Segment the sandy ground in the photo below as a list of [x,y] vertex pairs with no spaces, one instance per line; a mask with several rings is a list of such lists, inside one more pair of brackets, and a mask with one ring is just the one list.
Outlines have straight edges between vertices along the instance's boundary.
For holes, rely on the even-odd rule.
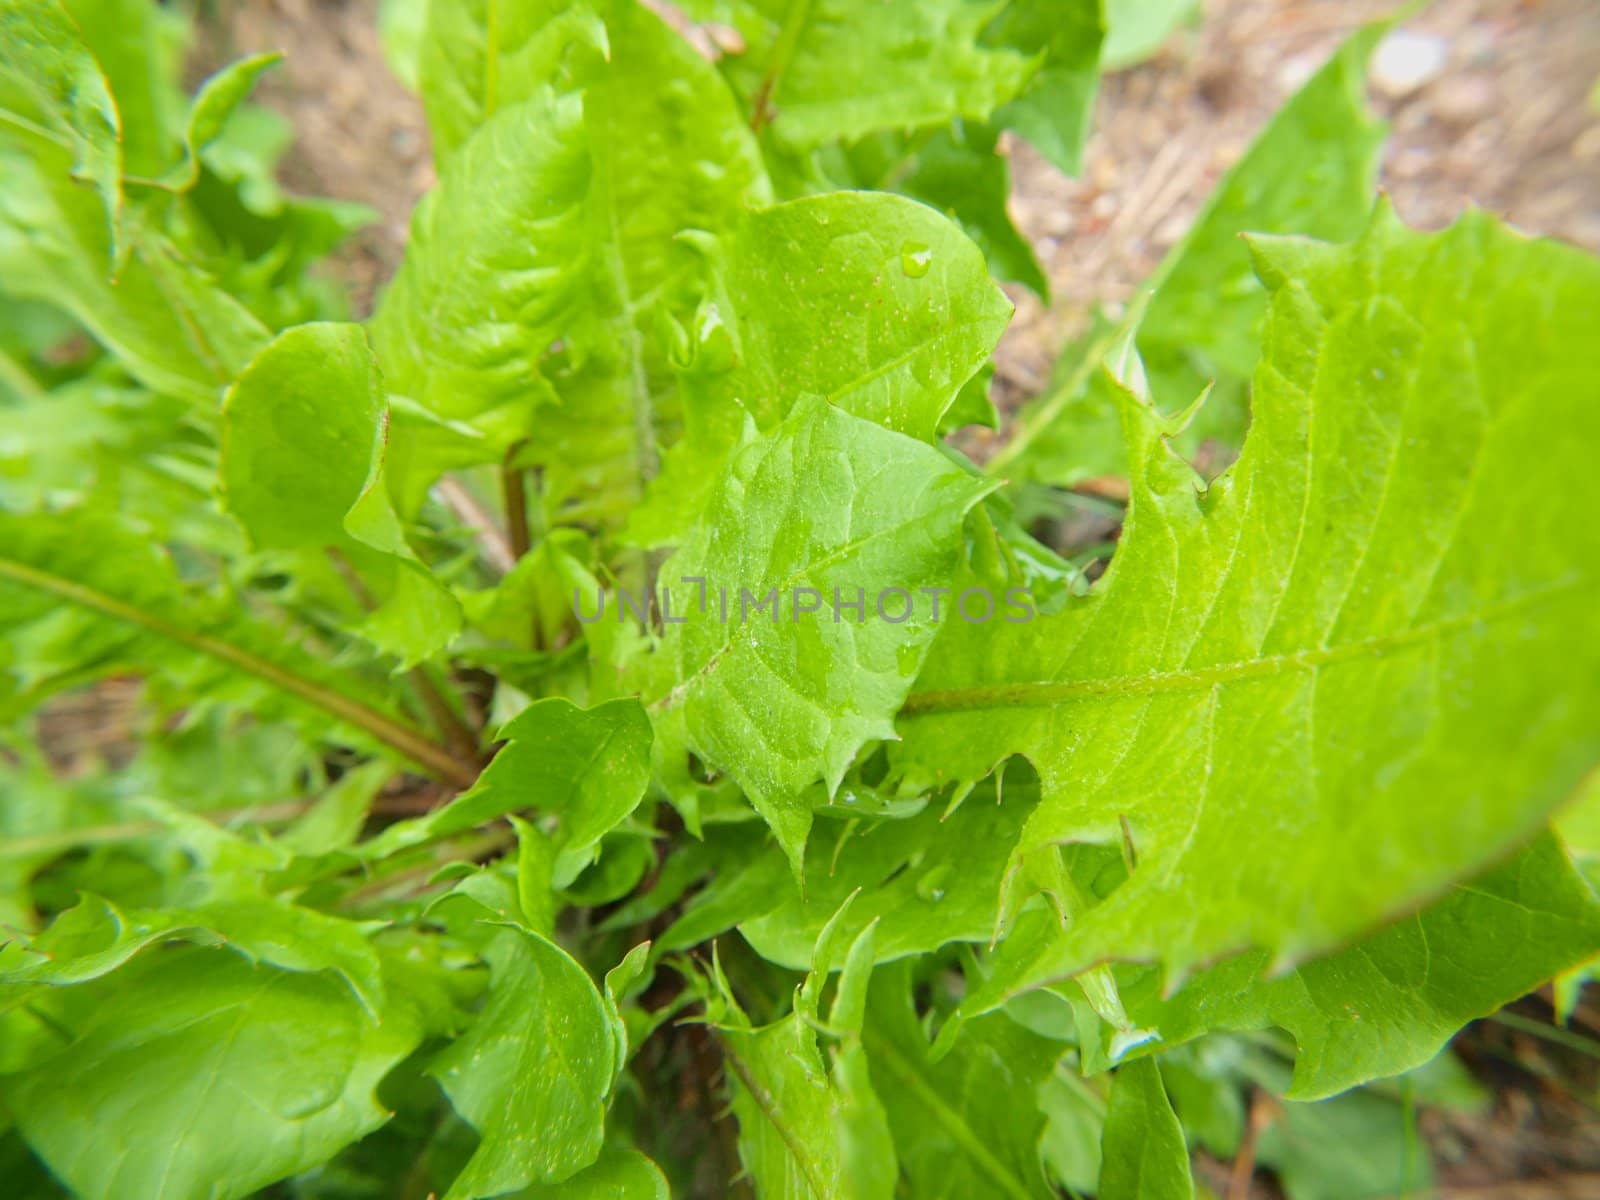
[[[1360,24],[1395,10],[1393,0],[1212,0],[1200,25],[1173,38],[1157,59],[1106,79],[1082,178],[1067,180],[1024,145],[1015,148],[1015,219],[1034,244],[1052,284],[1053,306],[1046,311],[1030,296],[1018,295],[1019,313],[999,356],[1001,381],[1015,392],[1027,395],[1043,387],[1060,347],[1094,303],[1126,299],[1182,234],[1218,179],[1237,160],[1270,116]],[[1404,220],[1427,229],[1444,226],[1470,204],[1494,211],[1529,232],[1552,235],[1600,252],[1600,115],[1586,101],[1600,71],[1600,4],[1592,0],[1440,0],[1405,27],[1443,50],[1443,67],[1423,85],[1403,94],[1375,71],[1372,106],[1392,124],[1380,179]]]

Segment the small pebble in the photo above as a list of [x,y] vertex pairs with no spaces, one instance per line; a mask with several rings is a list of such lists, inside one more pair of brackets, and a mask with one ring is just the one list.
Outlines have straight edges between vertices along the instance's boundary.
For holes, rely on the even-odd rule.
[[1402,30],[1391,34],[1380,43],[1372,59],[1371,77],[1374,87],[1382,94],[1392,99],[1402,98],[1425,86],[1437,77],[1443,69],[1447,57],[1444,40],[1436,36]]
[[1283,62],[1278,70],[1278,86],[1286,95],[1298,91],[1317,71],[1319,64],[1318,60],[1314,55],[1303,54],[1290,57]]

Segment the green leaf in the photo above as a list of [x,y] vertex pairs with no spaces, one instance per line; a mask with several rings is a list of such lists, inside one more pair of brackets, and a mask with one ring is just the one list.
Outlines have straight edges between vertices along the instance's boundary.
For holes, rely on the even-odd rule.
[[1378,21],[1353,35],[1275,116],[1213,192],[1193,226],[1157,271],[1154,291],[1139,326],[1138,347],[1159,404],[1169,410],[1186,406],[1208,381],[1219,381],[1219,394],[1201,410],[1188,434],[1189,444],[1213,435],[1235,446],[1242,438],[1245,422],[1244,384],[1256,362],[1269,295],[1256,279],[1243,233],[1296,234],[1331,241],[1346,241],[1361,234],[1371,208],[1387,125],[1366,110],[1365,63],[1391,23]]
[[494,114],[446,163],[439,188],[418,207],[406,261],[379,309],[373,336],[392,387],[437,415],[471,425],[482,443],[435,451],[433,467],[499,460],[512,444],[532,434],[522,460],[544,470],[545,507],[567,519],[619,523],[659,465],[659,439],[671,436],[680,418],[668,342],[657,334],[672,312],[691,312],[703,267],[701,255],[678,236],[685,231],[729,229],[768,189],[756,146],[717,72],[640,5],[617,2],[606,7],[610,61],[584,80],[584,93],[541,91]]
[[595,1163],[560,1184],[531,1186],[518,1192],[507,1200],[670,1200],[670,1189],[660,1171],[647,1157],[635,1150],[615,1150],[607,1148]]
[[634,989],[648,983],[651,975],[649,958],[651,943],[645,942],[633,947],[616,966],[607,971],[602,982],[608,1019],[615,1040],[617,1072],[620,1076],[630,1056],[630,1042],[625,1013],[623,1009],[624,1000]]
[[1600,904],[1549,835],[1511,861],[1470,882],[1455,886],[1443,899],[1352,946],[1278,977],[1260,978],[1269,961],[1264,954],[1245,955],[1199,973],[1171,998],[1163,998],[1154,972],[1140,985],[1121,989],[1132,1019],[1159,1031],[1162,1046],[1170,1046],[1203,1032],[1279,1027],[1293,1035],[1298,1048],[1291,1098],[1316,1100],[1377,1077],[1399,1073],[1428,1061],[1468,1022],[1485,1017],[1589,956],[1600,942]]
[[311,320],[342,316],[346,308],[338,283],[312,268],[354,232],[377,221],[378,213],[365,205],[291,195],[278,185],[277,174],[294,135],[286,121],[266,108],[241,104],[199,151],[199,180],[171,209],[173,234],[186,253],[202,261],[220,286],[244,302],[259,319],[274,329]]
[[1375,1091],[1361,1090],[1315,1104],[1289,1102],[1282,1105],[1282,1117],[1265,1127],[1257,1144],[1257,1164],[1272,1171],[1290,1200],[1344,1200],[1349,1196],[1424,1195],[1435,1194],[1429,1141],[1418,1127],[1417,1112],[1409,1105]]
[[1143,1059],[1120,1067],[1114,1076],[1102,1140],[1102,1163],[1097,1194],[1102,1200],[1189,1200],[1195,1195],[1183,1131],[1173,1111],[1154,1059]]
[[498,1197],[531,1184],[562,1184],[595,1161],[602,1148],[605,1102],[614,1074],[615,1043],[602,998],[586,972],[552,941],[514,926],[497,935],[490,945],[491,984],[485,1007],[468,1030],[435,1058],[430,1067],[457,1111],[480,1133],[480,1145],[451,1187],[446,1200]]
[[999,153],[994,129],[981,127],[960,127],[936,133],[922,143],[908,169],[903,172],[897,189],[942,211],[958,222],[983,252],[995,278],[1020,283],[1048,303],[1050,286],[1032,248],[1012,223],[1007,206],[1012,188],[1008,160]]
[[436,153],[442,162],[497,113],[554,86],[561,87],[581,79],[605,58],[608,49],[606,27],[594,5],[583,0],[530,0],[508,5],[499,0],[429,0],[417,53],[417,80],[425,102]]
[[[830,147],[816,155],[812,163],[783,185],[788,192],[892,192],[921,201],[953,219],[982,250],[995,278],[1022,283],[1043,297],[1049,289],[1031,247],[1014,226],[1007,207],[1011,188],[1008,158],[998,145],[999,129],[991,125],[958,121],[943,129],[906,133],[889,131],[875,134],[850,144]],[[886,197],[871,194],[862,200],[879,201]],[[914,250],[911,264],[919,263]]]
[[207,452],[186,441],[180,428],[188,408],[182,401],[160,397],[97,373],[17,397],[13,404],[0,404],[0,507],[21,511],[94,502],[154,520],[166,501],[176,500],[191,528],[219,525],[210,514],[194,512],[193,506],[205,496],[205,484],[180,474],[186,466],[203,464]]
[[722,291],[734,330],[736,366],[716,383],[753,414],[766,429],[803,397],[820,395],[844,410],[920,440],[933,441],[939,422],[962,386],[977,372],[995,346],[1011,316],[1012,306],[987,276],[980,254],[956,226],[918,204],[884,194],[841,192],[787,203],[750,214],[717,253]]
[[1060,1068],[1042,1084],[1037,1097],[1047,1123],[1039,1141],[1048,1176],[1070,1194],[1094,1194],[1101,1164],[1100,1146],[1107,1104],[1101,1095],[1065,1068]]
[[[666,646],[679,681],[657,706],[673,715],[694,753],[734,778],[773,828],[798,875],[812,812],[805,790],[821,779],[831,794],[865,741],[892,736],[892,714],[900,705],[937,627],[920,588],[947,585],[958,563],[961,522],[986,489],[935,450],[815,399],[800,405],[775,433],[750,442],[734,459],[686,546],[662,568],[662,581],[679,593],[680,614],[667,631]],[[863,609],[860,619],[834,605],[840,600],[876,606],[887,589],[902,589],[885,600],[890,620]],[[706,581],[699,611],[691,610],[695,578]],[[794,610],[815,600],[811,614]]]
[[967,1197],[1005,1197],[1014,1200],[1052,1200],[1057,1193],[1045,1182],[1039,1146],[1046,1122],[1035,1095],[1054,1071],[1063,1047],[1031,1033],[1001,1014],[969,1024],[954,1051],[936,1061],[913,1004],[910,972],[902,968],[877,972],[872,985],[866,1041],[904,1176],[918,1200],[963,1200]]
[[[1600,774],[1592,772],[1573,800],[1557,816],[1553,824],[1554,831],[1579,871],[1595,890],[1600,893]],[[1555,1006],[1558,1019],[1564,1023],[1569,1020],[1583,986],[1589,981],[1600,978],[1600,947],[1596,947],[1585,962],[1570,968],[1557,977],[1554,984]]]
[[122,160],[120,119],[107,79],[69,14],[56,0],[6,0],[0,7],[0,136],[56,147],[70,155],[72,174],[93,184],[104,212],[96,231],[104,235],[109,253],[95,267],[104,276],[120,256],[120,229],[122,218]]
[[58,777],[33,737],[0,740],[9,761],[0,776],[0,926],[9,934],[36,929],[39,923],[34,894],[35,875],[64,849],[83,845],[79,829],[102,826],[116,815],[115,798],[106,795],[102,780],[90,775],[67,781]]
[[739,1156],[763,1200],[888,1200],[894,1193],[897,1170],[895,1149],[883,1107],[868,1075],[868,1060],[861,1039],[864,993],[873,957],[870,926],[851,944],[826,1027],[839,1042],[829,1062],[818,1043],[820,993],[833,963],[834,925],[823,930],[814,954],[817,964],[796,996],[794,1011],[787,1017],[763,1028],[752,1028],[719,975],[720,995],[711,997],[728,1066],[733,1111],[739,1123]]
[[345,543],[348,514],[375,484],[381,484],[382,444],[387,415],[381,378],[360,326],[316,323],[283,332],[258,355],[231,386],[224,401],[221,476],[223,502],[260,547],[272,549],[333,546]]
[[379,648],[398,657],[406,668],[441,651],[460,630],[460,605],[409,546],[389,494],[385,458],[390,419],[382,379],[363,330],[357,325],[324,323],[297,326],[281,334],[250,363],[228,391],[223,408],[221,478],[223,503],[261,548],[329,551],[344,558],[360,579],[361,596],[372,609],[361,632]]
[[0,136],[0,270],[10,297],[43,301],[67,311],[137,379],[152,390],[190,400],[201,412],[214,412],[221,390],[269,338],[266,329],[243,305],[215,286],[210,277],[140,218],[130,221],[124,241],[125,259],[113,280],[107,266],[113,249],[96,197],[70,179],[68,161],[57,151],[14,146]]
[[427,43],[427,24],[431,10],[443,7],[424,0],[380,0],[378,11],[378,28],[380,44],[387,64],[397,79],[414,93],[420,89],[420,62],[423,48]]
[[643,798],[650,776],[651,724],[641,704],[635,699],[617,699],[586,710],[556,696],[531,704],[498,731],[506,744],[481,774],[474,786],[429,816],[395,825],[367,846],[373,855],[382,856],[402,847],[472,829],[507,814],[527,812],[558,819],[552,837],[556,854],[552,872],[555,886],[566,887],[596,856],[601,838],[629,816]]
[[980,46],[978,37],[1004,5],[988,0],[895,0],[866,6],[841,0],[693,0],[681,7],[696,19],[735,27],[747,49],[724,60],[723,66],[757,126],[765,126],[786,149],[807,150],[837,140],[853,140],[881,130],[900,130],[942,125],[957,116],[982,120],[1019,93],[1037,67],[1037,59],[1003,46]]
[[1106,39],[1102,51],[1102,61],[1108,70],[1118,70],[1131,66],[1152,56],[1180,25],[1190,20],[1200,7],[1198,0],[1105,0]]
[[993,122],[998,126],[1015,130],[1058,169],[1071,176],[1080,169],[1083,146],[1087,140],[1098,83],[1099,58],[1105,31],[1101,0],[1013,0],[1001,12],[986,36],[1028,55],[1043,54],[1044,62],[1022,92],[998,111]]
[[[21,682],[30,703],[63,686],[121,671],[161,672],[182,685],[192,699],[207,695],[242,705],[268,719],[290,718],[320,731],[331,717],[341,736],[385,745],[442,777],[469,787],[477,771],[456,759],[396,713],[385,697],[350,670],[336,671],[272,628],[238,612],[232,598],[191,593],[179,580],[171,560],[139,530],[119,521],[80,511],[64,514],[0,515],[0,623],[10,642],[1,661],[10,676],[8,692]],[[54,644],[62,631],[71,634],[71,645]]]
[[116,106],[120,127],[123,176],[143,178],[155,175],[167,164],[181,131],[183,112],[183,62],[190,34],[186,19],[166,6],[146,0],[62,0],[62,5],[104,75]]
[[[246,307],[213,283],[212,270],[232,271],[238,259],[234,246],[213,258],[195,208],[147,195],[149,203],[121,203],[124,160],[130,183],[185,186],[193,182],[193,153],[173,167],[184,131],[177,82],[183,30],[172,14],[145,0],[71,0],[65,13],[57,4],[16,0],[7,7],[5,82],[0,87],[22,109],[49,110],[20,125],[0,119],[0,264],[10,293],[51,303],[73,314],[142,381],[154,389],[214,407],[217,391],[260,346],[267,335]],[[189,135],[192,152],[213,138],[263,60],[251,60],[213,80],[196,103]],[[73,120],[90,122],[111,140],[111,157],[100,154],[100,194],[83,186],[82,143],[50,123],[49,113],[64,102],[61,88],[75,88],[66,98],[81,109]],[[52,44],[40,57],[39,36]]]
[[178,191],[192,188],[200,176],[202,152],[216,140],[262,74],[283,59],[280,53],[266,53],[251,56],[229,64],[206,79],[192,102],[183,136],[183,158],[160,176],[159,186]]
[[1600,864],[1600,774],[1592,772],[1569,802],[1556,816],[1553,822],[1554,830],[1573,859],[1580,867],[1591,868]]
[[[933,802],[911,819],[869,821],[863,824],[827,821],[814,833],[804,893],[778,866],[774,849],[746,859],[744,871],[760,874],[764,881],[752,897],[761,904],[756,914],[739,922],[740,933],[768,960],[802,970],[810,965],[811,950],[824,924],[854,889],[862,891],[841,921],[841,933],[852,936],[876,920],[874,943],[879,962],[929,952],[952,942],[989,943],[1000,919],[998,879],[1038,794],[1022,788],[1006,788],[1003,800],[990,788],[981,788],[950,814]],[[834,802],[834,816],[858,803],[857,794],[847,783]]]
[[[1578,315],[1600,302],[1600,263],[1560,245],[1527,241],[1474,214],[1439,236],[1407,232],[1384,210],[1360,242],[1343,248],[1289,240],[1257,242],[1259,268],[1273,293],[1250,437],[1239,463],[1204,490],[1162,443],[1163,424],[1129,396],[1125,404],[1134,466],[1132,511],[1111,569],[1090,594],[1028,625],[946,625],[901,719],[897,759],[911,780],[978,778],[1011,753],[1033,761],[1045,794],[1017,845],[1016,862],[1059,842],[1126,843],[1135,867],[1124,885],[1077,917],[1037,979],[1066,977],[1106,957],[1161,962],[1173,986],[1202,961],[1251,946],[1267,950],[1275,970],[1303,961],[1413,907],[1531,836],[1594,760],[1600,630],[1586,596],[1600,560],[1600,533],[1587,516],[1600,502],[1585,463],[1600,443],[1595,414],[1576,398],[1595,390],[1600,364]],[[1502,752],[1505,729],[1520,729],[1517,755]],[[1569,480],[1553,493],[1535,480]]]
[[384,786],[394,775],[393,766],[381,760],[375,760],[348,771],[326,789],[309,809],[296,820],[278,839],[283,846],[293,852],[309,856],[345,849],[358,840],[373,802]]
[[141,952],[161,942],[180,940],[211,946],[226,945],[253,962],[298,972],[330,972],[338,976],[375,1021],[385,1006],[379,958],[360,925],[260,896],[218,899],[190,908],[122,911],[99,897],[85,897],[78,906],[59,916],[46,932],[24,946],[16,941],[0,947],[0,985],[74,985],[96,980],[124,966]]
[[[1552,827],[1580,873],[1596,891],[1600,894],[1600,773],[1591,772],[1578,794],[1555,818]],[[1554,981],[1554,1003],[1558,1019],[1563,1023],[1569,1020],[1585,984],[1600,977],[1600,947],[1594,947],[1585,961],[1562,972]]]
[[113,1200],[136,1195],[175,1200],[234,1200],[319,1163],[383,1123],[389,1115],[372,1097],[379,1080],[414,1048],[423,1032],[418,1017],[404,1005],[391,1005],[377,1024],[365,1014],[341,983],[328,977],[252,967],[237,955],[212,949],[186,948],[142,956],[112,977],[72,989],[64,1024],[73,1039],[55,1054],[4,1080],[7,1103],[25,1139],[80,1200]]
[[405,261],[384,296],[371,329],[389,385],[447,420],[469,422],[480,432],[494,429],[496,420],[511,427],[482,455],[490,462],[525,425],[526,411],[539,397],[540,362],[561,331],[569,294],[585,264],[586,200],[592,170],[583,137],[581,97],[547,95],[500,112],[442,169],[439,185],[416,208]]
[[[1242,233],[1296,234],[1340,242],[1358,236],[1370,212],[1386,125],[1365,109],[1365,63],[1390,24],[1380,21],[1361,29],[1285,104],[1219,184],[1184,238],[1170,251],[1149,282],[1154,294],[1132,323],[1157,406],[1168,412],[1186,408],[1209,381],[1217,386],[1178,440],[1189,451],[1211,437],[1230,447],[1242,441],[1248,411],[1247,382],[1255,363],[1269,295],[1256,278]],[[1068,349],[1061,384],[1021,417],[1021,429],[989,466],[996,473],[1068,485],[1086,477],[1127,472],[1126,455],[1114,435],[1118,422],[1115,400],[1090,378],[1115,342],[1102,334]]]
[[717,283],[696,317],[685,369],[686,438],[666,455],[665,472],[629,525],[634,538],[651,544],[676,540],[685,523],[703,508],[718,477],[715,467],[737,448],[746,414],[769,430],[807,396],[822,396],[842,409],[922,440],[932,441],[944,415],[996,345],[1012,312],[1009,302],[989,278],[981,255],[955,225],[918,204],[888,195],[840,191],[751,212],[727,235],[706,245]]

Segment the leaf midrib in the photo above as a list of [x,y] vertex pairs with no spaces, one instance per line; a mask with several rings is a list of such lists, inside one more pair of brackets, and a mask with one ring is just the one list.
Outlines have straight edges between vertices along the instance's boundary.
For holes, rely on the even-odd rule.
[[1144,674],[1070,680],[1039,680],[962,688],[936,689],[911,693],[901,711],[902,718],[979,709],[1048,707],[1081,699],[1204,691],[1226,683],[1271,676],[1382,655],[1477,625],[1498,621],[1521,610],[1543,604],[1585,582],[1575,574],[1481,610],[1335,646],[1323,646],[1189,670],[1152,671]]
[[959,1116],[927,1082],[900,1048],[885,1038],[868,1035],[865,1044],[875,1057],[889,1067],[899,1080],[923,1102],[927,1110],[961,1147],[1006,1194],[1019,1200],[1034,1200],[1033,1194],[1004,1163],[992,1154],[966,1121]]
[[[844,561],[875,542],[895,537],[914,527],[919,527],[948,507],[962,507],[962,498],[956,497],[954,501],[947,499],[925,512],[917,513],[896,524],[852,539],[815,558],[794,567],[770,589],[781,594],[787,592],[802,580],[812,578],[817,572]],[[651,712],[669,711],[681,704],[697,684],[710,675],[727,655],[744,644],[753,645],[755,622],[745,622],[728,627],[732,631],[700,666],[648,707]],[[991,487],[975,492],[967,507],[977,502]]]
[[823,1186],[818,1166],[810,1157],[795,1132],[789,1127],[779,1110],[776,1100],[759,1082],[750,1068],[724,1039],[723,1048],[726,1059],[754,1102],[783,1142],[816,1197],[823,1198],[831,1194]]

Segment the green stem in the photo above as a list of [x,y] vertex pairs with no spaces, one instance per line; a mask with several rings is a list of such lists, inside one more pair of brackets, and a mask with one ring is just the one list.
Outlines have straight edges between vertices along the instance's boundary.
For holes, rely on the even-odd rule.
[[[162,833],[167,827],[156,821],[133,821],[85,827],[29,836],[9,838],[0,843],[0,861],[11,861],[40,856],[53,856],[77,849],[136,840]],[[314,802],[307,801],[215,811],[199,814],[211,820],[226,821],[245,819],[254,823],[269,824],[292,820],[307,811]]]
[[[342,907],[352,908],[404,898],[426,887],[443,865],[453,862],[487,860],[516,844],[516,833],[509,827],[492,830],[450,848],[448,839],[433,846],[433,852],[424,862],[403,868],[352,891],[339,902]],[[437,851],[441,846],[454,851],[442,857]]]
[[[407,682],[438,733],[444,737],[450,752],[465,761],[481,763],[478,734],[457,714],[456,708],[428,673],[425,664],[406,671]],[[342,577],[360,606],[369,613],[376,611],[377,602],[348,557],[339,548],[329,546],[325,552],[337,572]]]
[[90,588],[13,561],[0,561],[0,576],[54,595],[71,603],[136,626],[196,652],[219,659],[367,733],[441,779],[464,789],[477,780],[477,767],[463,761],[416,728],[320,684],[302,678],[260,656],[205,633],[190,631]]
[[1525,1033],[1595,1059],[1600,1060],[1600,1042],[1577,1033],[1528,1018],[1510,1011],[1502,1011],[1493,1015],[1490,1019],[1511,1029]]
[[1037,405],[1023,411],[1009,439],[985,464],[985,472],[992,476],[998,476],[1025,454],[1035,439],[1058,419],[1062,411],[1082,389],[1100,366],[1114,341],[1125,332],[1119,324],[1104,332],[1088,345],[1066,380]]
[[[0,863],[42,856],[54,856],[78,849],[121,843],[159,835],[169,830],[168,826],[153,820],[112,823],[0,840]],[[297,819],[315,807],[320,798],[315,797],[308,800],[202,811],[195,815],[216,823],[280,824]],[[419,804],[417,796],[378,797],[369,808],[375,814],[414,816],[427,811],[433,803]]]
[[4,350],[0,350],[0,385],[7,386],[24,398],[30,400],[42,400],[47,393],[22,364]]
[[750,123],[752,130],[758,133],[771,121],[774,115],[772,108],[782,77],[792,61],[810,14],[810,0],[789,0],[782,26],[764,76],[752,100]]

